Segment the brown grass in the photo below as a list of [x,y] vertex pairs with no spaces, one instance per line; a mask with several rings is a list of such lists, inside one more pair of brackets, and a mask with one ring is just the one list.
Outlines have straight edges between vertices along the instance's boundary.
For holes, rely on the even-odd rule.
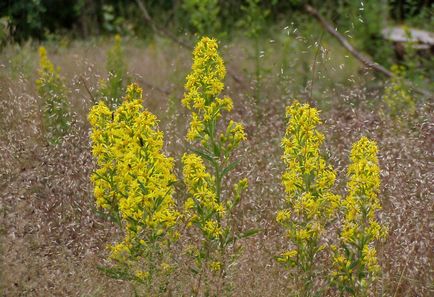
[[[116,229],[96,214],[89,175],[94,166],[89,150],[87,113],[92,103],[82,83],[81,78],[94,91],[99,79],[104,76],[106,42],[74,42],[69,48],[47,49],[54,63],[62,67],[62,72],[71,90],[71,103],[75,112],[73,128],[60,146],[46,146],[41,129],[40,101],[34,90],[35,71],[12,76],[9,60],[18,53],[10,47],[0,55],[0,79],[0,155],[0,296],[132,296],[131,287],[126,283],[107,278],[95,266],[104,263],[107,254],[105,246],[115,241],[118,235]],[[374,296],[433,296],[433,267],[434,127],[433,106],[425,102],[419,104],[418,114],[413,119],[405,119],[398,125],[381,112],[381,94],[372,87],[372,75],[358,75],[353,62],[341,71],[342,55],[332,56],[332,47],[321,57],[312,102],[324,109],[321,115],[325,121],[326,153],[339,172],[340,184],[345,184],[345,172],[351,143],[364,134],[378,141],[380,153],[383,211],[380,218],[389,225],[389,238],[379,248],[383,275]],[[251,97],[250,63],[246,51],[249,43],[237,43],[222,49],[230,67],[244,76],[247,86],[240,86],[229,78],[226,93],[234,98],[235,110],[231,117],[245,123],[249,140],[238,152],[242,162],[236,174],[249,177],[250,186],[238,215],[240,227],[262,229],[262,233],[246,241],[244,252],[229,275],[234,289],[232,296],[287,296],[290,284],[287,272],[272,259],[286,244],[281,230],[275,222],[275,213],[282,205],[283,190],[279,182],[282,171],[280,141],[285,129],[284,109],[293,95],[307,96],[310,92],[295,75],[312,76],[295,64],[293,77],[287,83],[275,74],[279,72],[279,55],[284,54],[274,45],[268,45],[264,61],[267,70],[263,76],[262,106],[254,106]],[[186,113],[179,103],[183,91],[182,87],[191,62],[190,53],[162,39],[147,44],[128,39],[126,53],[131,77],[144,88],[145,105],[161,119],[161,127],[166,133],[167,151],[178,160],[184,151],[184,138],[187,122]],[[173,284],[182,292],[189,285],[178,283]],[[291,57],[297,59],[297,53],[293,52]],[[311,54],[305,60],[310,63]]]

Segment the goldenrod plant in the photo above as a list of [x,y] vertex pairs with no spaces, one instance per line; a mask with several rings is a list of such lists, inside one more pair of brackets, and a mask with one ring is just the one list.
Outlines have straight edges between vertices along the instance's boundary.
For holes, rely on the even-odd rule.
[[414,100],[410,94],[407,87],[405,85],[405,67],[397,65],[393,65],[391,68],[391,72],[394,74],[387,84],[384,90],[383,98],[388,108],[388,110],[393,118],[397,118],[403,115],[413,115],[416,110],[416,105]]
[[359,141],[354,144],[351,151],[351,163],[348,169],[349,180],[347,185],[348,193],[342,204],[344,215],[344,220],[340,237],[340,246],[335,247],[334,268],[332,275],[332,284],[340,291],[341,295],[362,296],[369,296],[369,290],[370,286],[380,271],[380,267],[377,260],[375,243],[386,237],[387,231],[386,227],[380,224],[376,217],[378,212],[381,208],[380,201],[378,196],[380,188],[380,172],[377,155],[378,150],[375,142],[363,136]]
[[336,178],[336,173],[332,166],[327,164],[325,158],[321,156],[320,149],[324,140],[324,135],[317,130],[317,126],[321,123],[318,110],[307,105],[295,101],[286,111],[288,123],[285,135],[282,141],[284,151],[282,159],[287,167],[282,177],[286,197],[285,202],[286,207],[278,212],[276,218],[277,222],[285,228],[289,243],[289,249],[276,258],[288,268],[295,268],[294,278],[296,282],[295,286],[299,291],[293,293],[297,296],[315,296],[320,291],[312,286],[321,271],[317,263],[322,250],[326,247],[322,239],[328,223],[334,221],[340,202],[340,196],[333,193],[332,189]]
[[163,134],[158,128],[158,118],[143,107],[142,91],[136,84],[130,84],[127,89],[126,94],[121,105],[112,112],[103,101],[91,109],[89,116],[91,127],[92,152],[98,166],[91,176],[97,206],[105,211],[118,225],[124,235],[124,239],[111,247],[110,258],[116,263],[112,269],[106,269],[112,276],[131,280],[144,285],[145,296],[158,296],[167,290],[167,277],[172,269],[170,251],[169,247],[178,237],[175,226],[180,215],[176,210],[175,203],[172,197],[176,178],[173,173],[174,160],[162,154],[164,141]]
[[43,128],[49,143],[54,144],[59,143],[64,135],[67,133],[71,123],[71,117],[69,111],[69,103],[68,99],[69,95],[69,91],[60,75],[60,67],[54,67],[53,63],[48,58],[46,49],[43,47],[39,47],[39,54],[40,62],[38,72],[38,78],[36,81],[36,88],[39,95],[43,101],[42,107],[43,113]]
[[120,35],[115,35],[114,40],[114,44],[109,50],[107,54],[106,68],[108,73],[107,79],[100,82],[99,96],[103,98],[103,99],[110,108],[113,109],[117,107],[122,103],[121,100],[130,79],[127,76],[127,66],[124,60],[124,51],[122,45],[122,39]]
[[[229,173],[236,168],[238,161],[233,161],[233,153],[246,138],[243,125],[231,120],[222,130],[218,129],[223,126],[221,120],[223,111],[230,112],[233,107],[233,102],[229,97],[219,97],[224,87],[225,68],[222,59],[218,53],[218,45],[216,40],[204,36],[198,43],[194,49],[192,71],[187,77],[184,97],[182,101],[183,105],[192,112],[190,126],[186,137],[191,146],[191,152],[183,155],[183,174],[189,197],[185,203],[185,211],[188,224],[200,233],[196,244],[191,251],[195,258],[195,265],[191,270],[198,274],[197,281],[192,293],[197,295],[201,291],[211,295],[222,296],[224,290],[228,289],[226,282],[226,275],[237,248],[237,240],[254,234],[253,230],[242,233],[235,228],[232,215],[239,204],[242,193],[247,187],[247,179],[243,179],[226,188],[233,180],[227,178]],[[208,276],[218,277],[212,284]]]

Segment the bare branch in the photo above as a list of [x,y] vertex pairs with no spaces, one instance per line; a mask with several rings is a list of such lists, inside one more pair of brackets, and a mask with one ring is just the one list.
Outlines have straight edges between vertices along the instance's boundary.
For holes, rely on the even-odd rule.
[[337,39],[341,45],[345,48],[357,59],[367,66],[382,73],[388,77],[392,77],[393,75],[389,70],[377,63],[373,61],[368,57],[357,51],[347,40],[344,36],[343,36],[324,19],[319,13],[316,9],[309,5],[305,5],[305,9],[308,13],[316,18],[324,28],[327,31]]
[[[336,30],[326,19],[322,17],[316,9],[309,5],[305,5],[306,12],[316,18],[327,32],[337,39],[340,44],[346,49],[357,59],[361,62],[368,67],[377,71],[383,74],[389,78],[396,76],[394,74],[381,65],[371,60],[370,58],[356,50],[348,41],[345,37]],[[414,91],[424,96],[432,98],[430,97],[434,96],[429,91],[413,87],[412,88]],[[407,81],[406,80],[406,84],[411,85],[411,82]]]

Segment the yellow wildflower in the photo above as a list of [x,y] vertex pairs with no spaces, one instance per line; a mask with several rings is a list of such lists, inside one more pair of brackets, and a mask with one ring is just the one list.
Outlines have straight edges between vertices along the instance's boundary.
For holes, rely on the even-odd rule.
[[320,148],[325,138],[316,128],[321,123],[318,110],[306,104],[302,105],[296,101],[286,111],[288,122],[285,137],[281,140],[284,152],[282,158],[287,168],[282,176],[282,183],[285,189],[287,208],[277,213],[276,220],[287,229],[287,234],[290,240],[295,246],[295,250],[300,256],[295,264],[299,267],[314,267],[316,256],[323,248],[320,242],[324,226],[330,221],[334,219],[340,199],[338,195],[331,192],[336,177],[336,173],[331,166],[326,164],[325,160],[320,153]]
[[181,103],[191,111],[190,127],[187,133],[187,141],[195,146],[193,150],[195,153],[186,154],[182,157],[184,182],[189,196],[184,204],[185,217],[188,221],[186,226],[193,226],[199,229],[202,238],[198,248],[198,253],[194,254],[199,270],[210,265],[213,271],[224,269],[224,267],[217,267],[217,262],[221,265],[226,264],[216,261],[217,254],[229,252],[228,247],[235,243],[238,236],[234,227],[233,216],[229,215],[240,202],[241,194],[247,187],[247,180],[243,179],[233,185],[231,192],[224,189],[226,175],[235,168],[237,162],[232,162],[231,157],[235,148],[247,138],[242,124],[230,121],[228,125],[220,131],[222,115],[224,111],[230,112],[233,108],[233,101],[228,97],[219,97],[224,88],[224,80],[226,72],[222,59],[218,53],[218,45],[216,40],[204,36],[196,46],[193,53],[193,63],[191,72],[187,77],[184,96]]
[[394,65],[391,67],[391,71],[394,75],[386,85],[384,90],[383,99],[387,106],[392,117],[396,117],[401,116],[404,114],[411,115],[416,111],[416,106],[414,98],[413,99],[404,83],[405,77],[405,68],[402,66]]
[[[380,183],[380,172],[378,164],[377,153],[378,149],[376,143],[363,136],[359,141],[354,144],[352,148],[350,157],[351,161],[348,170],[349,179],[348,184],[348,194],[342,204],[344,208],[344,220],[340,238],[341,240],[341,248],[335,251],[334,266],[335,273],[333,275],[334,284],[341,290],[350,290],[353,292],[364,291],[369,284],[368,280],[372,280],[374,275],[379,272],[380,268],[377,263],[376,254],[376,250],[372,245],[375,240],[380,240],[386,236],[386,228],[380,225],[376,218],[376,212],[381,209],[380,202],[378,198]],[[354,267],[354,269],[348,269],[349,266]]]
[[[176,179],[173,173],[174,160],[166,156],[161,152],[164,144],[164,134],[158,130],[158,119],[143,107],[142,91],[137,85],[131,84],[128,88],[122,104],[113,112],[102,102],[92,108],[89,114],[89,119],[92,129],[91,137],[94,156],[97,160],[98,167],[91,176],[97,205],[107,211],[111,216],[124,230],[125,237],[123,241],[115,245],[111,251],[111,258],[121,265],[132,268],[140,266],[141,261],[145,261],[150,258],[149,253],[153,255],[163,255],[155,249],[165,249],[177,236],[174,231],[174,227],[180,215],[176,210],[175,203],[172,197],[174,190],[173,185]],[[136,277],[143,280],[152,272],[140,269],[136,271]]]
[[43,47],[39,47],[39,54],[40,62],[38,72],[38,78],[36,81],[36,87],[38,94],[43,100],[43,121],[44,129],[48,141],[53,144],[57,144],[67,132],[70,126],[69,101],[69,92],[63,80],[60,75],[60,67],[55,68],[51,61],[48,58],[46,49]]

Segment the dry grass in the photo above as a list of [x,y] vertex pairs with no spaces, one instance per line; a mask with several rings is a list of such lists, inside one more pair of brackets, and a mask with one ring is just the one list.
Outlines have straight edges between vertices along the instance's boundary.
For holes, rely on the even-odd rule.
[[[105,246],[117,239],[116,229],[96,215],[89,177],[93,164],[89,149],[87,114],[92,102],[83,85],[82,78],[93,91],[104,74],[105,57],[102,53],[110,46],[107,42],[75,42],[68,48],[48,49],[54,63],[60,66],[71,90],[71,102],[75,113],[73,129],[61,145],[54,147],[46,145],[41,134],[40,100],[34,90],[35,71],[12,76],[10,61],[17,53],[13,48],[7,49],[0,57],[0,99],[0,161],[2,165],[0,171],[0,296],[129,296],[133,293],[127,284],[107,278],[95,266],[104,263],[106,253]],[[319,71],[323,74],[316,77],[313,102],[325,109],[322,115],[327,142],[326,152],[339,172],[341,185],[345,183],[345,170],[351,144],[362,135],[368,135],[379,143],[382,177],[382,201],[384,209],[380,217],[390,226],[389,238],[379,249],[384,273],[375,296],[433,296],[433,237],[434,123],[433,105],[421,102],[416,117],[399,126],[379,112],[382,106],[378,92],[366,89],[373,77],[358,74],[353,62],[341,71],[342,54],[333,59],[332,48],[320,55]],[[274,217],[282,203],[283,190],[280,184],[280,176],[282,171],[280,141],[285,129],[284,108],[294,94],[308,95],[310,82],[304,85],[294,76],[303,75],[308,78],[312,76],[293,62],[288,66],[297,69],[287,83],[279,78],[279,50],[274,44],[268,45],[264,62],[268,70],[263,77],[262,106],[254,106],[250,97],[252,84],[247,75],[250,70],[248,56],[245,51],[249,43],[227,45],[223,50],[231,68],[244,75],[246,85],[240,86],[229,78],[226,93],[234,98],[235,110],[232,117],[245,123],[249,139],[239,152],[242,162],[237,174],[248,176],[250,187],[238,215],[240,226],[260,228],[263,232],[245,242],[245,249],[230,277],[234,288],[233,296],[286,296],[289,288],[288,274],[272,259],[286,244]],[[179,103],[185,76],[190,66],[190,53],[161,39],[146,45],[131,39],[125,49],[131,77],[143,87],[146,106],[162,120],[161,127],[166,133],[167,151],[179,160],[185,148],[186,113]],[[189,284],[179,284],[180,292]],[[298,58],[297,53],[292,51],[291,58]]]

